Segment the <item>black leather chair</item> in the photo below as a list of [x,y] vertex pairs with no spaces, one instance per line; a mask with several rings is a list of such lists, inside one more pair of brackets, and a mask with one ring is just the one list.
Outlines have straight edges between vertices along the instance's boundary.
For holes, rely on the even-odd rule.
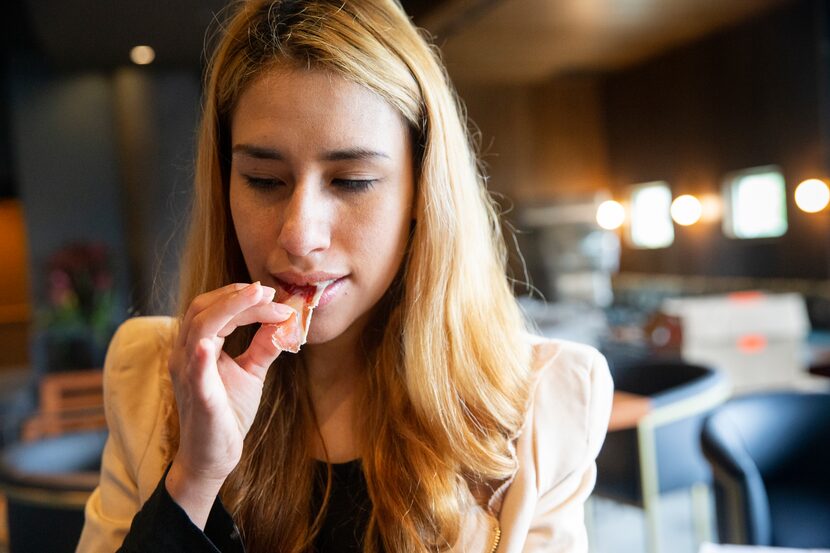
[[702,433],[702,449],[713,470],[719,538],[724,543],[801,548],[830,548],[830,394],[793,392],[757,393],[735,398],[715,411],[705,422]]
[[7,499],[7,510],[10,553],[74,553],[84,521],[84,503],[97,484],[101,456],[107,435],[106,430],[71,434],[30,442],[18,443],[5,448],[0,455],[0,486]]
[[661,495],[676,490],[687,489],[691,491],[699,540],[708,539],[710,470],[700,450],[699,439],[703,419],[711,409],[725,401],[730,392],[724,374],[712,368],[688,363],[675,359],[652,360],[628,364],[612,363],[611,368],[616,390],[649,397],[651,411],[633,428],[609,432],[597,460],[598,475],[595,490],[597,495],[643,508],[646,516],[648,549],[652,553],[660,549],[659,499]]

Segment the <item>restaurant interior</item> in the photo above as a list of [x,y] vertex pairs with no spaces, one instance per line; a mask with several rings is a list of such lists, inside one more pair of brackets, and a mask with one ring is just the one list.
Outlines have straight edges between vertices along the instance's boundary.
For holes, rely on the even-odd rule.
[[[414,22],[433,37],[467,113],[510,249],[509,276],[529,325],[541,335],[591,344],[607,357],[616,387],[607,438],[597,460],[597,484],[585,510],[591,553],[727,553],[830,549],[830,38],[830,1],[821,0],[401,0]],[[83,519],[83,504],[96,483],[106,429],[102,384],[102,365],[112,332],[129,316],[173,313],[178,258],[189,201],[205,53],[226,1],[28,0],[8,4],[3,18],[0,105],[0,552],[74,552]]]

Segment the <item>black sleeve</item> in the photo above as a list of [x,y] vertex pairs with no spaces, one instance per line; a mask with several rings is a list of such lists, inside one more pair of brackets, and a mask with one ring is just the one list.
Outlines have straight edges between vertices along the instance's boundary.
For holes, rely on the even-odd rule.
[[116,553],[144,553],[150,551],[172,553],[244,553],[245,549],[238,531],[231,517],[217,496],[211,509],[204,532],[194,525],[184,510],[171,498],[164,484],[169,465],[156,489],[133,519],[130,529],[123,543]]

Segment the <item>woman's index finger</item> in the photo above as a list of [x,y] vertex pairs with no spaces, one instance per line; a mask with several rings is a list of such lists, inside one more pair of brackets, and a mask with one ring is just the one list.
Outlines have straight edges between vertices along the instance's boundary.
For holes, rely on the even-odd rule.
[[222,296],[239,291],[250,285],[250,283],[242,283],[236,282],[200,294],[193,299],[184,315],[179,329],[178,340],[179,346],[185,343],[188,330],[192,320],[195,316],[214,303]]

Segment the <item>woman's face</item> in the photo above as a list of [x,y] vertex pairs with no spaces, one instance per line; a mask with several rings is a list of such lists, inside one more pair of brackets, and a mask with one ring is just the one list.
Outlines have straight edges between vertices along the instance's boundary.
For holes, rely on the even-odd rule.
[[327,70],[272,70],[264,72],[242,93],[231,119],[232,159],[230,179],[230,206],[234,227],[251,278],[278,289],[277,302],[288,297],[287,289],[333,279],[314,314],[307,342],[323,344],[349,331],[355,334],[362,330],[369,313],[388,288],[400,266],[407,242],[413,211],[413,161],[408,129],[403,117],[378,95]]

